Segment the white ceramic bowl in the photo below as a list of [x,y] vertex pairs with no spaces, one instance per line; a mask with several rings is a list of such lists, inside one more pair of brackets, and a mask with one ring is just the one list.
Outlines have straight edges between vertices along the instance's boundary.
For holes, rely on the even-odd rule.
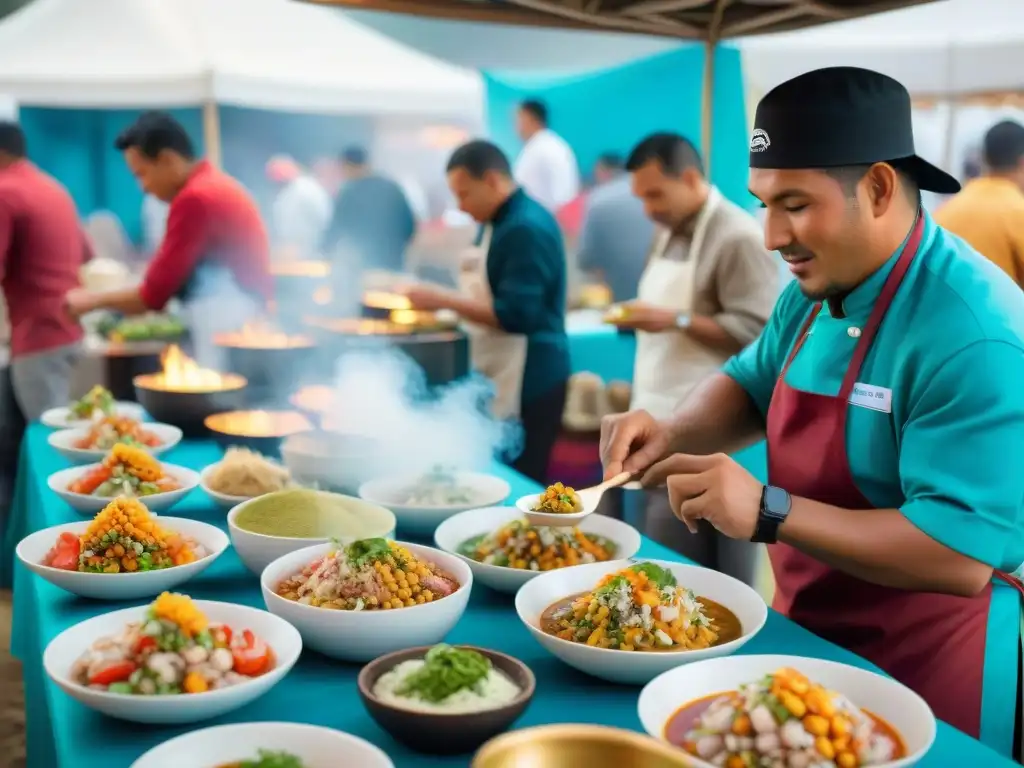
[[[812,680],[846,696],[856,705],[880,717],[895,729],[904,741],[908,757],[877,765],[872,768],[906,768],[915,764],[928,753],[936,737],[936,720],[928,705],[920,696],[893,679],[866,670],[827,660],[783,655],[744,655],[730,658],[708,659],[666,671],[644,687],[639,696],[638,713],[644,729],[655,738],[664,740],[665,725],[676,711],[690,702],[723,692],[735,690],[742,684],[752,682],[783,667],[792,667]],[[696,768],[714,768],[709,763],[693,758]]]
[[186,766],[213,766],[234,764],[244,759],[255,759],[258,749],[287,752],[300,759],[306,768],[394,768],[394,763],[381,749],[358,737],[328,728],[296,723],[276,722],[254,722],[218,726],[197,730],[169,740],[150,750],[135,761],[129,768],[182,768]]
[[[327,543],[330,537],[308,538],[280,537],[250,532],[239,527],[234,523],[240,512],[256,500],[265,500],[274,494],[267,495],[244,501],[231,509],[227,517],[230,538],[239,557],[250,571],[259,576],[270,563],[291,552],[317,544]],[[362,500],[337,494],[329,494],[342,502],[356,513],[370,521],[362,538],[393,538],[395,531],[395,516],[389,510]],[[318,491],[325,494],[329,492]]]
[[[68,461],[74,464],[86,464],[100,462],[109,453],[109,449],[82,449],[74,447],[76,442],[87,436],[89,428],[65,429],[51,433],[48,438],[49,444]],[[145,423],[144,428],[153,434],[162,442],[156,447],[139,446],[151,454],[158,456],[176,446],[182,440],[182,431],[177,427],[170,425],[157,423]]]
[[328,431],[313,431],[290,436],[281,442],[280,451],[283,462],[295,481],[300,484],[355,494],[361,484],[380,475],[382,468],[388,466],[389,460],[380,445],[373,438],[342,434]]
[[158,523],[167,530],[195,540],[209,553],[191,563],[164,569],[142,572],[111,574],[84,573],[59,569],[43,565],[44,559],[62,532],[83,535],[92,521],[84,521],[50,527],[30,534],[17,545],[16,557],[31,571],[52,584],[79,596],[103,600],[134,600],[157,596],[163,592],[178,587],[201,573],[227,549],[229,542],[227,535],[215,526],[195,520],[161,516]]
[[210,488],[207,481],[209,477],[219,466],[221,462],[217,462],[204,468],[199,475],[199,485],[206,494],[217,503],[223,507],[230,508],[256,497],[246,496],[239,496],[221,493]]
[[[514,593],[527,582],[542,573],[482,563],[459,554],[458,550],[467,541],[483,534],[488,534],[515,520],[523,519],[522,513],[515,507],[488,507],[459,513],[442,523],[435,532],[435,542],[440,549],[463,558],[472,570],[476,581],[500,592]],[[602,515],[588,515],[578,526],[582,531],[600,536],[616,544],[615,558],[619,560],[633,557],[640,548],[642,541],[636,529],[624,522]]]
[[[48,479],[48,486],[59,497],[79,513],[94,515],[112,501],[114,497],[103,497],[71,492],[67,488],[72,482],[100,465],[92,464],[64,469],[51,474]],[[176,480],[182,486],[176,490],[138,498],[151,512],[158,513],[167,511],[199,485],[199,474],[186,467],[168,464],[162,464],[165,473]]]
[[299,630],[307,646],[329,657],[352,662],[365,662],[394,651],[421,646],[430,646],[441,642],[465,612],[473,582],[473,573],[461,558],[430,547],[399,542],[419,558],[435,564],[456,578],[460,586],[452,595],[429,603],[394,610],[351,611],[316,608],[277,596],[275,589],[280,582],[292,576],[331,550],[332,544],[319,545],[292,552],[276,560],[265,569],[261,577],[261,587],[268,610],[286,620]]
[[434,532],[436,527],[456,514],[467,510],[498,505],[505,501],[510,492],[510,486],[506,481],[496,476],[473,472],[455,472],[454,476],[455,484],[469,492],[470,501],[452,504],[430,505],[408,503],[409,491],[423,479],[423,474],[393,478],[380,478],[363,483],[357,492],[361,498],[388,508],[395,514],[399,531],[412,535],[425,536]]
[[[45,426],[57,429],[88,427],[91,423],[91,419],[74,418],[69,407],[58,407],[46,410],[39,419]],[[140,421],[145,418],[145,412],[141,405],[132,402],[118,401],[115,405],[115,415]]]
[[[645,684],[658,675],[672,668],[702,660],[734,653],[760,631],[767,619],[767,606],[757,592],[739,580],[707,568],[675,562],[636,558],[577,566],[544,573],[525,584],[516,594],[515,605],[520,619],[534,637],[544,648],[567,664],[591,675],[616,683]],[[540,630],[540,616],[549,606],[567,597],[592,590],[603,576],[619,571],[639,562],[651,562],[671,570],[680,585],[689,588],[699,597],[705,597],[724,606],[734,613],[740,621],[742,633],[739,639],[706,649],[672,652],[638,652],[599,648],[558,638]]]
[[88,688],[77,683],[70,676],[75,661],[98,639],[118,634],[127,624],[142,620],[149,606],[140,606],[107,613],[79,623],[62,632],[49,643],[44,652],[43,664],[49,678],[66,693],[84,705],[109,716],[134,722],[158,724],[181,724],[204,721],[237,709],[259,698],[285,677],[301,655],[302,640],[297,630],[285,621],[263,610],[234,604],[199,600],[194,605],[206,614],[211,623],[225,623],[237,631],[248,628],[272,648],[276,659],[276,667],[258,678],[230,687],[197,694],[169,696],[146,696],[112,693]]

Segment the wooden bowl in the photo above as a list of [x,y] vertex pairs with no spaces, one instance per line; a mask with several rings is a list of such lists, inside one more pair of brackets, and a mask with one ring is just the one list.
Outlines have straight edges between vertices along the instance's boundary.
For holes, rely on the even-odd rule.
[[500,652],[471,646],[456,646],[480,653],[489,659],[494,668],[504,673],[522,690],[519,696],[510,703],[497,708],[477,713],[445,714],[427,713],[395,707],[384,703],[373,694],[373,688],[380,677],[405,661],[423,658],[431,647],[416,647],[381,656],[363,667],[358,678],[358,690],[365,707],[373,719],[396,740],[416,751],[428,754],[443,755],[465,754],[473,751],[493,737],[508,729],[520,716],[532,699],[536,686],[534,674],[523,662]]

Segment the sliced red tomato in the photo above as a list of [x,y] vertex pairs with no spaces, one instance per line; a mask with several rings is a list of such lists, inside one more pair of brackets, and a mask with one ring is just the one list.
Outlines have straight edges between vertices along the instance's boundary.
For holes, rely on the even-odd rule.
[[136,663],[129,661],[123,661],[121,662],[115,662],[102,668],[91,677],[89,683],[95,685],[107,685],[128,680],[137,667]]
[[135,655],[141,654],[148,650],[157,648],[157,642],[155,638],[147,635],[142,635],[136,643],[134,650]]
[[55,545],[48,553],[44,561],[47,566],[65,570],[77,570],[81,548],[80,540],[76,535],[68,533],[61,533]]
[[257,676],[266,670],[270,662],[270,651],[268,646],[249,630],[245,629],[241,636],[235,635],[231,648],[234,662],[233,670],[239,674],[250,676]]
[[96,489],[110,478],[112,474],[110,469],[104,466],[100,466],[94,470],[74,481],[69,485],[68,490],[74,493],[85,494],[92,494]]

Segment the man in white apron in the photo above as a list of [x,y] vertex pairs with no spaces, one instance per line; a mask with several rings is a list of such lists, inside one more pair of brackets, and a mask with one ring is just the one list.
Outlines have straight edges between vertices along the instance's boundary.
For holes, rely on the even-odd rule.
[[[718,371],[730,356],[755,340],[767,321],[778,295],[779,271],[771,255],[764,248],[762,231],[753,217],[726,199],[705,179],[699,151],[685,138],[675,134],[659,133],[642,140],[627,160],[635,195],[643,202],[648,216],[658,225],[653,249],[639,284],[637,301],[624,304],[623,325],[637,330],[637,346],[631,409],[644,409],[660,420],[669,417],[683,397],[697,384]],[[697,534],[691,534],[673,517],[664,488],[646,491],[645,533],[698,562],[752,583],[756,566],[756,548],[751,543],[731,540],[705,524]]]
[[102,308],[129,315],[162,309],[173,298],[180,299],[193,343],[193,352],[202,366],[218,368],[221,361],[211,337],[218,332],[236,329],[262,312],[273,293],[267,233],[255,201],[237,181],[197,157],[183,127],[168,114],[147,111],[114,142],[145,192],[170,203],[166,232],[156,255],[152,259],[139,286],[99,292],[76,289],[67,294],[66,305],[74,317]]
[[461,256],[458,292],[418,284],[403,290],[416,308],[428,310],[449,309],[460,314],[470,338],[473,368],[489,377],[496,388],[491,410],[501,419],[521,419],[524,431],[523,450],[512,466],[528,477],[544,483],[551,452],[559,432],[569,373],[568,341],[565,330],[566,268],[563,238],[555,219],[547,210],[515,185],[508,159],[497,146],[485,141],[473,141],[457,149],[447,164],[448,182],[461,208],[483,226],[478,243]]

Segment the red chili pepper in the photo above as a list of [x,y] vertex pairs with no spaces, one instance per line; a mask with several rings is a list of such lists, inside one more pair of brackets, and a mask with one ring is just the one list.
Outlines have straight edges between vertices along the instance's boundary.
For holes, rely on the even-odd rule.
[[89,682],[93,685],[109,685],[114,683],[127,681],[138,666],[133,662],[127,661],[113,663],[101,669],[90,678]]
[[249,630],[245,629],[240,637],[235,635],[232,651],[234,664],[233,669],[239,674],[247,676],[255,676],[261,674],[268,667],[270,659],[269,647]]

